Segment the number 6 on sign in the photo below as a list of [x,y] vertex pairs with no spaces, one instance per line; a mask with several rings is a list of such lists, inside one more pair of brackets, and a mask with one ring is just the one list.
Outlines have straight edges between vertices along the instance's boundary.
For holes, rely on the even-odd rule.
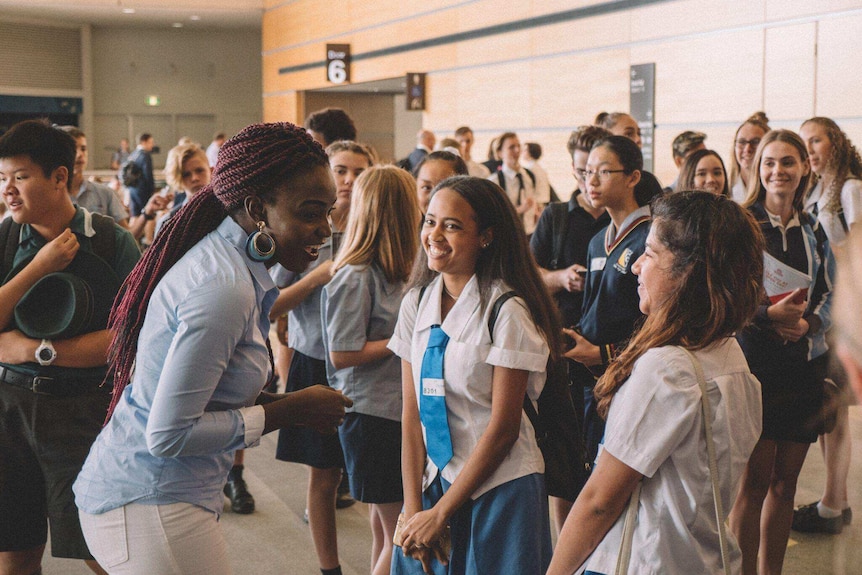
[[345,82],[347,75],[344,62],[339,60],[332,60],[328,66],[328,80],[333,83],[339,84]]
[[350,81],[350,66],[351,56],[349,44],[327,44],[326,61],[326,67],[327,81],[334,84],[341,84]]

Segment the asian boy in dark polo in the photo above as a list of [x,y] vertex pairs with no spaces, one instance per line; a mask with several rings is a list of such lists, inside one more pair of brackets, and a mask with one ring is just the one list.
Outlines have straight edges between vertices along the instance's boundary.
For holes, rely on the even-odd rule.
[[[22,575],[39,574],[50,521],[52,555],[85,560],[95,573],[104,573],[91,557],[81,533],[71,487],[104,420],[112,383],[103,383],[111,335],[105,324],[112,297],[51,299],[40,306],[39,283],[46,276],[64,271],[74,274],[93,267],[79,262],[99,258],[95,269],[105,269],[104,273],[85,272],[79,283],[104,293],[103,281],[111,281],[115,291],[141,257],[132,235],[109,219],[73,206],[68,188],[73,173],[76,151],[74,138],[42,121],[25,121],[14,126],[0,138],[0,192],[10,214],[0,226],[0,464],[0,572]],[[74,322],[76,331],[59,329],[57,339],[31,336],[51,332],[52,326],[38,323],[35,329],[27,314],[39,314],[50,323],[74,316],[80,319],[83,303],[92,304],[84,321]],[[28,305],[18,306],[23,297]]]

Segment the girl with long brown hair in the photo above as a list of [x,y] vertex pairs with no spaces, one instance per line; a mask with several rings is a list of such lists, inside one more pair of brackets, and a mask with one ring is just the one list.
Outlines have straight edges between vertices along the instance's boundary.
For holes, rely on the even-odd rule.
[[[761,264],[762,237],[752,218],[740,207],[724,197],[705,192],[679,192],[655,200],[652,207],[653,220],[644,253],[632,267],[638,276],[640,307],[648,319],[600,380],[595,389],[599,412],[607,418],[606,434],[597,464],[568,517],[558,541],[549,575],[569,575],[584,564],[588,572],[613,573],[618,562],[626,502],[641,482],[632,542],[629,573],[719,573],[722,567],[718,530],[724,519],[706,511],[715,506],[709,484],[716,481],[724,509],[729,508],[748,457],[760,434],[760,386],[748,369],[742,352],[733,336],[754,315],[762,287]],[[703,429],[702,395],[696,365],[701,364],[711,410],[708,417],[716,445],[717,476],[711,478]],[[739,570],[739,549],[730,541],[730,573]]]
[[739,494],[730,517],[730,525],[739,540],[743,555],[743,574],[775,575],[781,572],[792,520],[796,483],[809,447],[817,438],[817,418],[823,403],[822,379],[825,375],[827,345],[825,334],[831,323],[831,294],[834,263],[826,236],[815,218],[803,210],[804,196],[809,184],[810,172],[806,147],[799,136],[789,130],[774,130],[764,136],[756,153],[745,205],[757,220],[765,239],[765,255],[768,275],[792,275],[788,267],[805,276],[804,285],[785,295],[772,292],[773,299],[763,296],[753,323],[737,335],[752,371],[761,382],[763,403],[763,433],[750,458]]
[[[531,424],[523,408],[526,395],[534,402],[543,388],[548,354],[560,354],[559,326],[553,305],[531,256],[521,221],[500,186],[486,180],[461,176],[442,181],[433,193],[421,231],[422,249],[416,263],[411,290],[405,295],[389,347],[402,359],[404,524],[400,548],[394,552],[392,574],[399,575],[421,571],[457,575],[488,573],[541,573],[548,564],[551,552],[548,501],[543,478],[544,462]],[[497,298],[511,290],[518,295],[502,303],[492,332],[488,322]],[[451,552],[440,542],[449,525],[451,532]]]

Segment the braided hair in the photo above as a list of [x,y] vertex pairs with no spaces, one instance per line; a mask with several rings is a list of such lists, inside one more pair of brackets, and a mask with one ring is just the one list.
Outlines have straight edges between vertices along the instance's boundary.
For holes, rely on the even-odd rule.
[[138,340],[150,299],[157,285],[170,268],[190,249],[209,233],[217,228],[224,218],[243,206],[245,198],[255,196],[268,201],[282,182],[319,166],[328,166],[328,159],[322,147],[311,139],[305,130],[289,123],[269,123],[248,126],[221,146],[211,183],[196,194],[174,217],[170,218],[120,288],[107,325],[113,332],[109,355],[109,368],[106,381],[113,381],[113,396],[107,414],[109,419],[131,377],[138,345]]

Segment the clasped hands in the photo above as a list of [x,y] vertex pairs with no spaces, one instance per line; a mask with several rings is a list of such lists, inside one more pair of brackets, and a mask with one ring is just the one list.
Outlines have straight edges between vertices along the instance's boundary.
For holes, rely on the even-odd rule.
[[424,572],[430,574],[432,570],[431,562],[435,558],[442,565],[448,565],[451,543],[447,518],[435,508],[413,514],[408,520],[401,523],[405,515],[399,517],[400,529],[396,527],[396,535],[394,543],[402,547],[404,555],[420,561]]

